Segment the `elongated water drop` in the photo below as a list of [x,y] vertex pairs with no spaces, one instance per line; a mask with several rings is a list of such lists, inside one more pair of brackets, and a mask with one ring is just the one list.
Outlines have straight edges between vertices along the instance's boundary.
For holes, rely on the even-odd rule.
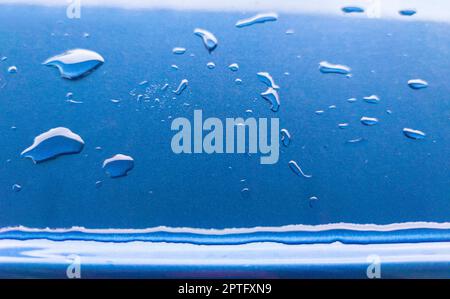
[[105,160],[104,160],[103,164],[103,168],[108,175],[112,178],[116,178],[126,176],[129,171],[134,168],[134,160],[132,157],[125,155],[121,154],[117,154],[112,157]]
[[214,69],[216,66],[214,62],[208,62],[207,65],[208,69]]
[[210,32],[206,30],[198,28],[197,27],[194,31],[194,34],[202,38],[203,43],[206,48],[210,53],[217,47],[218,43],[218,41],[216,37]]
[[180,83],[177,89],[172,91],[176,94],[179,95],[185,90],[188,85],[188,81],[187,79],[183,79]]
[[239,65],[237,63],[233,63],[229,65],[228,68],[232,71],[238,71],[239,69]]
[[77,79],[85,76],[89,74],[104,63],[104,58],[99,54],[93,51],[84,49],[74,49],[63,53],[59,55],[54,56],[46,60],[43,64],[47,66],[52,66],[58,68],[60,72],[62,77],[69,79]]
[[428,84],[425,80],[419,79],[412,79],[408,81],[408,83],[409,87],[413,89],[422,89],[427,87],[428,85]]
[[380,102],[380,98],[376,95],[370,95],[372,96],[367,96],[363,97],[364,101],[366,101],[368,103],[375,104]]
[[350,73],[352,71],[351,70],[348,66],[336,64],[333,64],[326,61],[323,61],[319,63],[319,70],[323,73],[331,73],[344,74],[346,75]]
[[36,163],[37,163],[51,159],[61,155],[78,153],[84,148],[84,142],[79,135],[73,133],[70,129],[62,127],[57,127],[41,134],[34,138],[33,144],[22,152],[20,156],[30,158]]
[[271,75],[267,72],[258,72],[257,75],[258,79],[269,87],[276,89],[279,89],[279,87],[275,82]]
[[378,123],[380,121],[376,118],[372,117],[368,117],[363,116],[360,120],[362,124],[366,125],[367,126],[372,126]]
[[278,19],[278,15],[275,13],[265,13],[261,14],[258,14],[252,17],[244,19],[239,20],[235,25],[236,27],[240,28],[260,23],[271,22],[275,21]]
[[345,6],[347,7],[342,7],[341,10],[345,13],[363,13],[364,11],[365,10],[361,7],[355,6]]
[[270,109],[275,112],[276,112],[279,110],[280,102],[278,92],[274,89],[270,87],[264,92],[260,95],[271,104],[271,108]]
[[186,49],[182,47],[176,47],[172,49],[172,53],[177,55],[181,55],[185,53],[186,51]]
[[410,128],[404,128],[403,131],[404,135],[409,138],[417,140],[420,139],[424,139],[426,135],[425,133],[419,130],[415,130]]
[[291,140],[291,136],[288,130],[286,129],[281,129],[280,134],[281,132],[281,138],[282,144],[286,147],[288,147],[290,144]]
[[404,10],[400,10],[399,13],[400,15],[407,16],[411,16],[416,14],[418,12],[414,9],[402,9]]
[[310,178],[313,176],[311,175],[305,174],[297,163],[296,161],[292,160],[288,162],[290,168],[296,175],[305,177],[306,178]]

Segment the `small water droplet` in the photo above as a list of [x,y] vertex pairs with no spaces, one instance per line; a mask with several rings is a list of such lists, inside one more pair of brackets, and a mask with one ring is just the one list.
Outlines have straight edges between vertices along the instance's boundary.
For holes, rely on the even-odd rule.
[[56,157],[62,155],[80,153],[84,146],[84,142],[79,135],[75,134],[69,129],[62,127],[56,127],[35,137],[33,144],[21,153],[21,157],[31,158],[34,163],[42,162]]
[[179,95],[185,90],[188,85],[188,81],[187,79],[183,79],[180,83],[177,89],[172,91],[176,94]]
[[278,15],[275,13],[264,13],[262,14],[258,14],[252,17],[244,19],[239,20],[235,25],[236,27],[240,28],[253,25],[256,24],[262,23],[275,21],[278,19]]
[[288,162],[290,168],[296,175],[305,177],[306,178],[310,178],[313,176],[311,175],[305,174],[297,163],[296,161],[292,160]]
[[12,74],[19,72],[18,71],[18,70],[16,66],[11,66],[8,68],[8,72]]
[[380,121],[376,118],[372,117],[368,117],[363,116],[360,120],[362,124],[366,125],[367,126],[371,126],[375,125]]
[[168,89],[169,85],[168,83],[165,83],[161,88],[162,91],[164,91]]
[[291,136],[288,130],[286,129],[281,129],[280,134],[281,132],[281,138],[282,144],[286,147],[288,147],[290,145],[291,141]]
[[241,192],[241,196],[246,199],[250,198],[250,189],[246,187],[242,189]]
[[108,175],[112,178],[116,178],[126,176],[129,171],[134,168],[134,160],[132,157],[125,155],[121,154],[117,154],[112,157],[107,159],[103,162],[103,168]]
[[267,72],[258,72],[257,75],[258,79],[269,87],[276,89],[279,89],[279,87],[275,82],[272,76]]
[[295,33],[296,32],[292,29],[287,29],[289,30],[286,30],[285,34],[287,35],[291,35]]
[[85,76],[89,74],[104,63],[104,58],[99,54],[95,52],[90,50],[80,49],[74,49],[65,52],[59,55],[54,56],[46,60],[43,64],[49,66],[57,67],[60,72],[62,77],[68,79],[77,79]]
[[237,85],[241,85],[242,83],[242,79],[238,78],[236,80],[235,78],[235,82]]
[[357,101],[357,99],[355,98],[350,98],[346,100],[348,101],[346,102],[353,103]]
[[342,123],[338,124],[338,126],[340,129],[344,129],[348,127],[350,125],[347,123]]
[[352,139],[348,140],[347,139],[347,143],[358,143],[364,140],[362,137],[359,137],[357,138]]
[[101,181],[96,181],[95,183],[95,187],[98,189],[99,188],[103,185],[103,182]]
[[175,47],[172,49],[172,53],[177,55],[181,55],[185,53],[186,52],[186,48],[180,47]]
[[320,115],[324,113],[324,111],[322,110],[317,110],[316,109],[315,114]]
[[270,87],[266,90],[266,91],[260,94],[263,98],[269,102],[271,106],[270,109],[275,112],[279,111],[280,103],[278,92],[274,89]]
[[364,11],[365,10],[361,7],[355,6],[345,6],[347,7],[342,7],[341,10],[345,13],[363,13]]
[[404,135],[409,138],[418,140],[419,139],[424,139],[426,135],[425,133],[419,130],[415,130],[410,128],[404,128],[403,131]]
[[0,58],[1,63],[2,62],[7,60],[7,58],[8,57],[4,56]]
[[412,16],[416,14],[418,12],[414,9],[402,9],[404,10],[400,10],[399,13],[400,15],[405,16]]
[[330,73],[343,74],[347,75],[349,74],[351,70],[348,66],[336,64],[333,64],[326,61],[323,61],[319,63],[319,70],[323,73]]
[[216,66],[214,62],[208,62],[207,65],[208,69],[214,69]]
[[203,43],[206,48],[210,53],[217,47],[218,43],[218,41],[216,37],[210,32],[206,30],[198,28],[197,27],[194,31],[194,34],[202,38]]
[[177,65],[173,64],[172,63],[171,68],[174,70],[178,70],[179,68]]
[[83,37],[88,38],[90,37],[90,34],[86,32],[84,34],[83,32]]
[[68,92],[67,94],[66,92],[66,99],[73,99],[73,93],[72,92]]
[[364,101],[368,103],[375,104],[379,103],[380,102],[380,98],[376,95],[370,95],[372,96],[367,96],[363,97]]
[[409,87],[413,89],[422,89],[428,87],[428,83],[424,80],[420,79],[412,79],[408,81],[408,83]]
[[12,187],[12,190],[15,192],[20,192],[22,190],[22,186],[18,184],[14,184]]
[[232,71],[238,71],[239,69],[239,65],[237,63],[233,63],[229,65],[228,68]]

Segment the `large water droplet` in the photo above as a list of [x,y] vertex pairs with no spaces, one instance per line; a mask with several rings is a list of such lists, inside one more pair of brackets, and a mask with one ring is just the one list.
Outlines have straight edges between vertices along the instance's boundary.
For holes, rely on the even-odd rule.
[[310,178],[313,176],[311,175],[305,174],[297,163],[296,161],[292,160],[288,162],[290,168],[296,175],[305,177],[306,178]]
[[239,69],[239,65],[237,63],[233,63],[229,65],[228,68],[232,71],[238,71]]
[[265,13],[261,14],[258,14],[252,17],[240,20],[236,23],[236,27],[240,28],[253,25],[255,24],[268,22],[275,21],[278,19],[278,15],[275,13]]
[[282,144],[286,147],[288,147],[290,144],[291,140],[291,136],[288,130],[286,129],[281,129],[280,134],[281,132],[281,138]]
[[412,79],[408,81],[408,83],[409,87],[413,89],[422,89],[427,87],[428,85],[428,84],[425,80],[419,79]]
[[276,89],[279,89],[279,87],[274,81],[274,80],[271,75],[267,72],[258,72],[257,75],[258,79],[269,87]]
[[95,52],[90,50],[80,49],[74,49],[63,53],[59,55],[54,56],[46,60],[43,64],[49,66],[57,67],[60,72],[62,77],[69,79],[77,79],[85,76],[89,74],[94,70],[104,63],[104,58],[99,54]]
[[361,7],[355,6],[345,6],[347,7],[342,7],[341,10],[345,13],[363,13],[364,11],[365,10]]
[[415,130],[410,128],[404,128],[403,131],[404,135],[409,138],[414,139],[421,139],[425,138],[426,134],[423,132],[419,130]]
[[372,96],[367,96],[363,97],[364,101],[366,101],[368,103],[375,104],[379,102],[380,102],[380,98],[376,95],[370,95]]
[[181,55],[185,53],[186,51],[186,49],[182,47],[176,47],[172,49],[172,53],[177,55]]
[[217,47],[218,43],[218,41],[216,37],[210,32],[206,30],[198,28],[197,28],[194,30],[194,34],[202,38],[204,45],[206,48],[210,53]]
[[363,116],[360,120],[362,124],[366,125],[367,126],[372,126],[378,123],[380,121],[376,118],[372,117],[368,117]]
[[188,81],[187,79],[183,79],[180,83],[177,89],[172,91],[176,94],[179,95],[185,90],[188,85]]
[[134,168],[134,161],[132,157],[125,155],[121,154],[117,154],[112,157],[107,159],[103,162],[103,168],[108,175],[112,178],[116,178],[124,176],[126,176],[129,171]]
[[332,73],[343,74],[348,75],[349,74],[351,70],[348,66],[336,64],[333,64],[326,61],[323,61],[319,63],[319,70],[323,73]]
[[402,9],[404,10],[400,10],[399,13],[400,15],[407,16],[411,16],[416,14],[418,12],[414,9]]
[[33,144],[22,152],[20,156],[30,158],[36,163],[37,163],[51,159],[61,155],[79,153],[83,149],[84,143],[80,136],[74,133],[69,129],[62,127],[56,127],[35,137]]
[[270,87],[264,92],[260,95],[271,104],[271,108],[270,109],[275,112],[276,112],[279,110],[280,102],[278,92],[274,89]]

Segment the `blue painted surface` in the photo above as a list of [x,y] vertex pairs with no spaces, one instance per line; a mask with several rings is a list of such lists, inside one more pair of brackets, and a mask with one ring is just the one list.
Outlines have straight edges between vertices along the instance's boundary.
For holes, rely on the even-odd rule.
[[[60,228],[78,226],[89,228],[144,228],[160,226],[206,228],[277,226],[293,224],[362,223],[390,224],[413,221],[448,222],[450,213],[449,154],[450,99],[449,24],[445,22],[362,18],[304,13],[281,14],[277,21],[237,29],[233,24],[252,13],[104,8],[83,7],[82,19],[67,20],[64,7],[16,5],[0,5],[0,55],[9,57],[0,63],[0,131],[3,137],[0,149],[0,227],[19,226]],[[291,133],[292,141],[288,148],[280,147],[280,161],[274,165],[260,165],[258,155],[175,155],[169,146],[173,133],[170,129],[171,119],[179,117],[193,118],[193,109],[202,109],[205,117],[279,117],[281,125]],[[84,151],[35,165],[19,155],[41,133],[59,126],[68,127],[85,140]],[[355,235],[346,231],[337,231],[327,235],[297,232],[294,243],[326,243],[344,239],[351,243],[448,241],[448,230],[417,229],[398,234],[374,232]],[[40,64],[47,58],[73,48],[84,48],[99,52],[106,62],[86,77],[74,81],[61,78],[58,71]],[[117,153],[133,156],[135,166],[126,177],[110,179],[102,168],[103,161]],[[269,71],[280,87],[281,107],[274,113],[260,94],[266,89],[255,74],[261,71]],[[210,54],[193,31],[197,27],[212,31],[220,41]],[[351,67],[351,76],[320,73],[318,66],[323,60]],[[227,238],[231,243],[242,244],[256,236],[211,236],[205,243],[216,244]],[[288,243],[294,237],[288,234],[256,234],[257,241],[272,240]],[[287,164],[295,159],[312,178],[307,179],[294,175]],[[401,131],[406,127],[426,132],[424,140],[410,140]],[[427,80],[429,87],[419,90],[408,88],[407,81],[415,78]],[[129,92],[144,93],[147,86],[151,89],[149,102],[139,101]],[[371,128],[360,123],[362,116],[379,118],[379,123]],[[173,93],[182,79],[190,80],[187,88],[180,96]],[[25,238],[23,232],[0,233],[0,239]],[[380,96],[380,103],[370,105],[362,99],[373,94]],[[195,236],[174,236],[176,242],[195,242]],[[183,47],[188,50],[182,55],[172,54],[173,47]],[[68,91],[82,104],[66,102]],[[79,233],[62,234],[63,239],[78,239]],[[240,64],[237,73],[227,69],[232,62]],[[6,71],[11,64],[17,66],[18,72],[12,75]],[[159,240],[164,234],[153,234],[148,240]],[[345,121],[350,124],[344,131],[337,126]],[[20,193],[12,190],[14,183],[22,186]],[[206,67],[211,60],[216,64],[215,70]],[[245,197],[241,193],[243,187],[251,190]],[[167,83],[171,86],[165,92],[160,88]],[[243,79],[241,86],[234,83],[237,78]],[[353,97],[358,99],[354,104],[346,101]],[[346,141],[361,138],[357,144]],[[310,203],[312,195],[320,199]],[[314,114],[318,110],[325,110],[322,115]],[[295,34],[284,34],[290,28]],[[139,85],[145,79],[149,84]]]

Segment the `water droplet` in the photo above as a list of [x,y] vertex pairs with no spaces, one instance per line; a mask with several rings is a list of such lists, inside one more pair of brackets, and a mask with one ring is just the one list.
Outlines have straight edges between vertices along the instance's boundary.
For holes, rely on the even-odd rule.
[[350,98],[346,100],[348,101],[346,102],[353,103],[357,101],[357,99],[355,98]]
[[404,128],[403,131],[404,135],[409,138],[418,140],[419,139],[424,139],[426,135],[425,133],[419,130],[415,130],[410,128]]
[[15,73],[17,73],[18,70],[16,66],[11,66],[8,68],[8,72],[12,74]]
[[166,90],[169,86],[168,82],[167,84],[166,82],[161,88],[162,91]]
[[239,69],[239,65],[237,63],[233,63],[229,65],[228,68],[232,71],[238,71]]
[[8,57],[4,56],[0,58],[1,63],[2,62],[7,60],[7,58]]
[[347,6],[340,9],[345,13],[363,13],[364,11],[365,10],[361,7],[353,6]]
[[291,136],[288,130],[286,129],[281,129],[280,134],[281,132],[281,138],[282,144],[286,147],[288,147],[290,144],[291,140]]
[[15,192],[20,192],[22,190],[22,186],[18,184],[14,184],[12,187],[12,190]]
[[345,75],[349,74],[351,70],[348,66],[336,64],[333,64],[326,61],[323,61],[319,63],[319,70],[323,73],[330,73],[345,74]]
[[93,51],[82,49],[74,49],[63,53],[59,55],[54,56],[46,60],[43,64],[49,66],[57,67],[61,74],[62,78],[73,79],[77,79],[85,76],[89,74],[104,63],[104,58],[99,54]]
[[357,137],[359,138],[355,138],[353,139],[347,140],[347,143],[358,143],[364,140],[363,139],[362,137],[361,137]]
[[278,15],[275,13],[265,13],[261,14],[258,14],[252,17],[240,20],[236,23],[236,27],[240,28],[253,25],[255,24],[268,22],[275,21],[278,19]]
[[279,89],[279,87],[274,81],[274,80],[271,75],[267,72],[258,72],[257,75],[258,79],[269,87],[276,89]]
[[95,187],[98,188],[100,188],[103,184],[103,182],[101,181],[96,181],[95,183]]
[[322,110],[317,110],[316,109],[315,114],[320,115],[324,113],[324,111]]
[[216,66],[214,62],[208,62],[207,65],[208,69],[214,69]]
[[103,162],[103,168],[108,175],[112,178],[116,178],[124,176],[126,176],[129,171],[134,168],[134,161],[132,157],[125,155],[121,154],[117,154],[112,157],[107,159]]
[[280,103],[278,92],[274,89],[270,87],[266,90],[266,91],[260,94],[264,99],[268,101],[271,105],[270,109],[275,112],[279,111]]
[[236,80],[235,78],[235,82],[237,85],[241,85],[242,83],[242,79],[238,78]]
[[203,43],[206,48],[210,53],[217,47],[218,43],[218,41],[216,37],[210,32],[206,30],[198,28],[197,27],[194,31],[194,34],[202,38],[203,42]]
[[83,37],[88,38],[90,37],[90,34],[86,32],[84,34],[83,32]]
[[66,154],[73,154],[78,153],[84,148],[84,142],[79,135],[75,134],[69,129],[62,127],[56,127],[35,137],[33,144],[22,152],[20,156],[24,157],[31,158],[35,164]]
[[179,68],[177,65],[173,64],[172,63],[171,68],[174,70],[178,70]]
[[364,101],[366,101],[368,103],[375,104],[380,102],[380,98],[376,95],[370,95],[372,96],[367,96],[363,97]]
[[400,10],[399,13],[400,15],[407,16],[411,16],[416,14],[418,12],[414,9],[402,9],[404,10]]
[[114,103],[120,103],[121,101],[121,99],[111,99],[110,101]]
[[68,92],[67,94],[66,92],[66,99],[73,99],[73,93],[72,92]]
[[246,187],[242,189],[241,192],[241,196],[246,199],[250,198],[250,189]]
[[186,52],[186,48],[180,47],[176,47],[172,49],[172,53],[177,55],[181,55],[185,53]]
[[424,80],[420,79],[412,79],[408,81],[408,83],[409,87],[413,89],[422,89],[428,87],[428,83]]
[[366,125],[367,126],[372,126],[378,123],[380,121],[377,118],[369,117],[362,116],[360,120],[362,124]]
[[336,109],[336,105],[331,105],[327,107],[330,109]]
[[305,174],[297,163],[296,161],[292,160],[288,162],[290,168],[296,175],[305,177],[306,178],[310,178],[313,176],[311,175]]
[[188,81],[187,79],[183,79],[180,83],[177,89],[172,91],[176,94],[179,95],[185,90],[188,85]]
[[340,129],[344,129],[348,127],[350,125],[347,123],[342,123],[338,124],[338,126]]
[[287,29],[289,30],[286,30],[285,34],[287,35],[291,35],[295,33],[296,32],[292,29]]

